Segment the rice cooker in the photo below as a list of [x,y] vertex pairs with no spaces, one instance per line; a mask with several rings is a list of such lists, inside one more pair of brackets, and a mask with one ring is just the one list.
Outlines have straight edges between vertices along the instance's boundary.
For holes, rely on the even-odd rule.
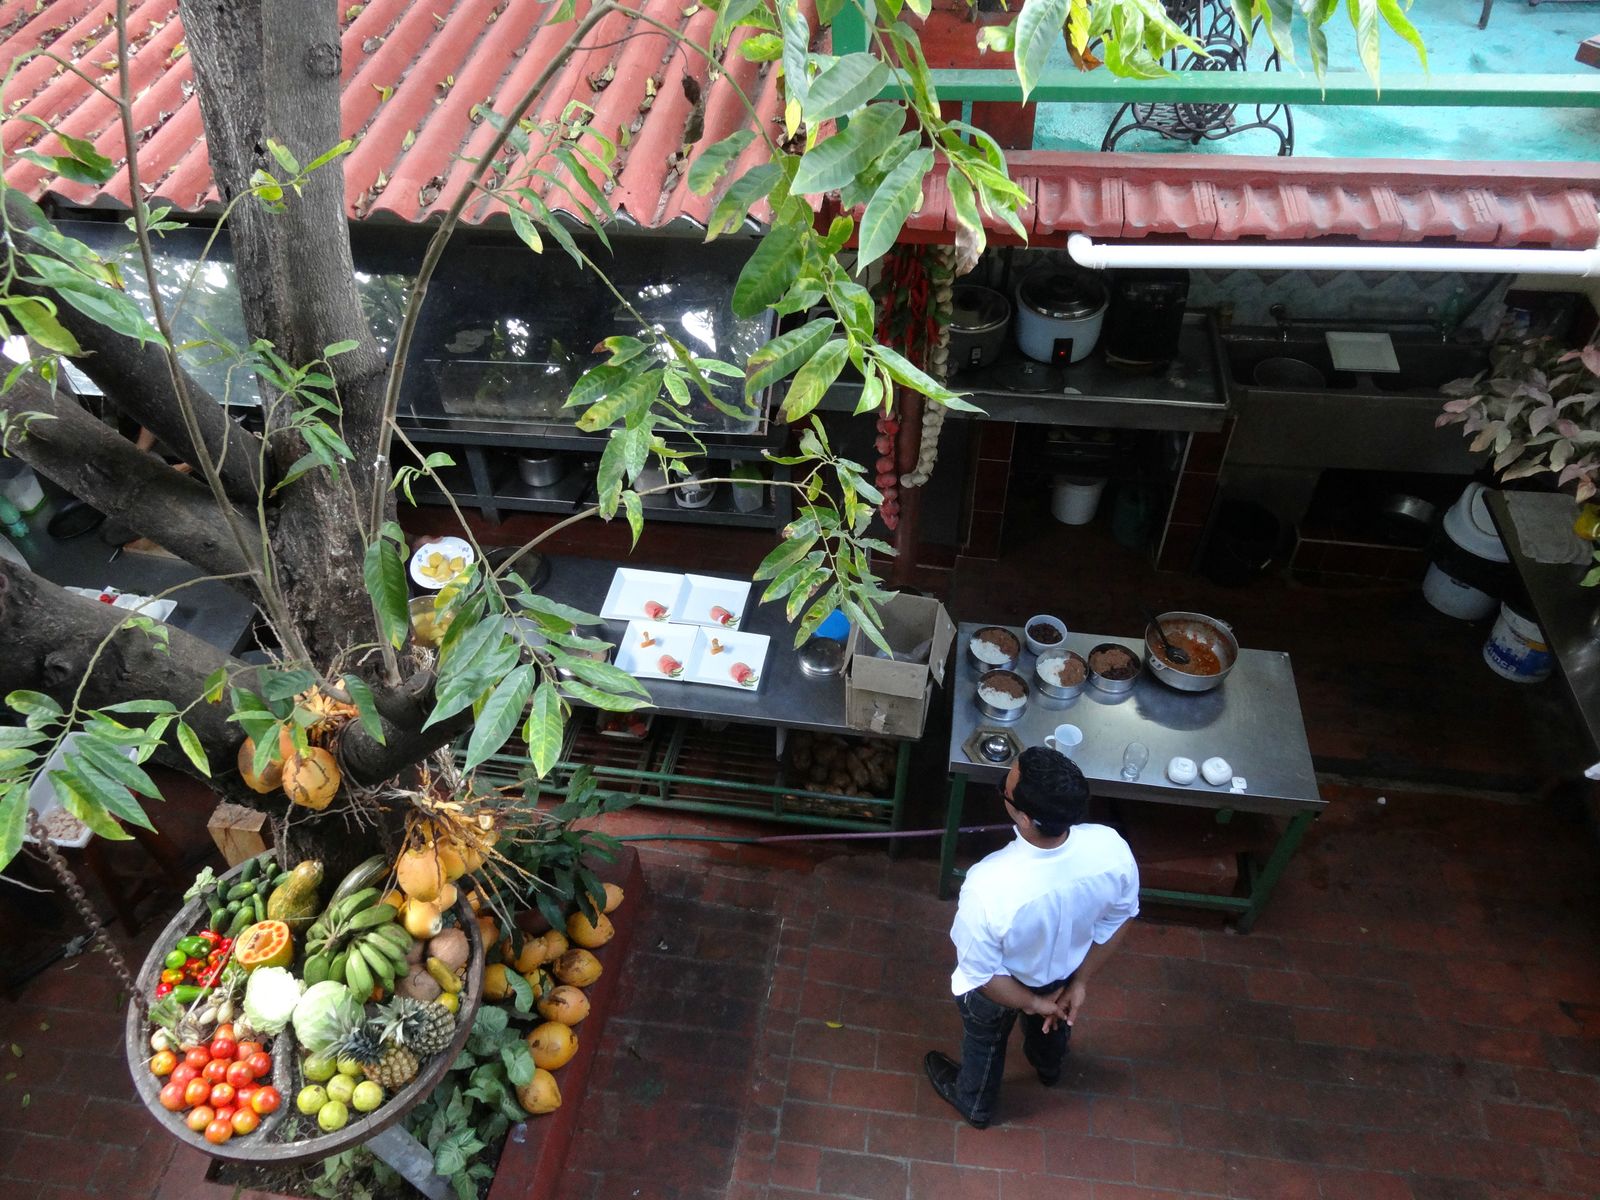
[[1103,283],[1096,277],[1055,268],[1033,271],[1022,280],[1017,289],[1017,313],[1015,325],[1019,347],[1029,357],[1041,362],[1065,365],[1078,362],[1088,356],[1097,342],[1108,303],[1108,293]]

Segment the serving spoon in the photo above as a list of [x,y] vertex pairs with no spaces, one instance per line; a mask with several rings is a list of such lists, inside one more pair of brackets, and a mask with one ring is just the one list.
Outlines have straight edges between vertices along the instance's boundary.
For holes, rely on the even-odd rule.
[[1178,666],[1188,665],[1190,657],[1186,651],[1175,645],[1169,640],[1163,629],[1159,619],[1152,613],[1146,613],[1161,640],[1165,655],[1172,664]]

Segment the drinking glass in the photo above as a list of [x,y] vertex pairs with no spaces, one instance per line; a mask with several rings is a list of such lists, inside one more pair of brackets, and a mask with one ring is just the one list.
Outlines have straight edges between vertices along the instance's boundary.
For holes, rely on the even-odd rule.
[[1137,741],[1128,744],[1123,755],[1121,774],[1124,779],[1130,781],[1137,780],[1142,770],[1148,764],[1150,752],[1146,745]]

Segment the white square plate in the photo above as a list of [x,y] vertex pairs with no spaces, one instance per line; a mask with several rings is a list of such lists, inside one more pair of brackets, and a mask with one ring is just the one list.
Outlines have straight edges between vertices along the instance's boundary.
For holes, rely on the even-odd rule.
[[[698,633],[684,677],[691,682],[734,688],[743,691],[759,690],[770,639],[767,635],[701,628]],[[740,683],[730,675],[731,667],[741,662],[755,672],[748,682]],[[713,640],[720,649],[713,654]]]
[[1400,370],[1390,334],[1382,332],[1364,333],[1360,332],[1328,331],[1324,334],[1334,367],[1338,371],[1392,373]]
[[[612,620],[665,622],[678,620],[688,588],[686,577],[682,574],[651,571],[625,567],[617,569],[599,616]],[[667,611],[653,616],[645,612],[646,603],[661,604]]]
[[[660,660],[665,655],[670,655],[685,667],[691,658],[696,636],[700,632],[697,627],[673,625],[665,622],[635,620],[628,623],[626,631],[617,648],[615,662],[619,668],[637,678],[673,680],[687,678],[685,669],[670,675],[661,669]],[[653,644],[649,646],[641,644],[648,638]]]
[[[748,601],[751,584],[749,580],[737,580],[689,574],[684,577],[688,585],[687,593],[681,604],[681,610],[671,618],[678,622],[728,630],[738,630]],[[715,607],[731,615],[728,620],[721,620],[711,613]]]

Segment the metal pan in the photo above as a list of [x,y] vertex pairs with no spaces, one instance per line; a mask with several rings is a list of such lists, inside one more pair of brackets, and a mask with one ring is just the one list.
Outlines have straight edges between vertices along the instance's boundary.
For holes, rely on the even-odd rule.
[[1144,638],[1146,663],[1154,678],[1177,690],[1197,693],[1211,690],[1221,685],[1238,658],[1239,646],[1230,626],[1220,620],[1200,613],[1184,611],[1171,611],[1158,614],[1158,620],[1169,637],[1180,633],[1203,643],[1216,654],[1221,664],[1221,670],[1212,675],[1201,675],[1168,663],[1157,653],[1161,641],[1153,625],[1147,626]]

